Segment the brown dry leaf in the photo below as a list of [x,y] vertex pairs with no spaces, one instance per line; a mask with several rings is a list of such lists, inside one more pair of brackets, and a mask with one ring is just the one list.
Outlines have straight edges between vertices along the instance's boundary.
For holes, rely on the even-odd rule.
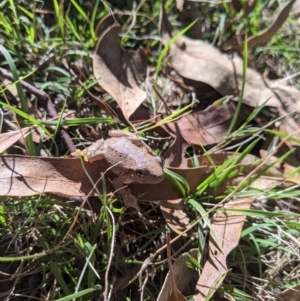
[[[0,87],[3,88],[4,86],[4,90],[6,90],[7,89],[11,94],[13,96],[16,98],[18,97],[18,93],[16,85],[11,81],[1,76],[0,79],[2,83],[3,83],[3,87]],[[0,68],[2,71],[3,69],[5,73],[7,70],[2,68]]]
[[115,24],[119,25],[118,24],[116,20],[114,15],[113,14],[109,14],[101,18],[96,27],[95,32],[95,33],[97,37],[101,37],[101,36],[111,25]]
[[297,89],[293,87],[284,85],[279,85],[273,82],[272,82],[268,84],[271,90],[277,94],[279,98],[283,107],[286,108],[286,112],[291,114],[295,114],[295,115],[299,121],[300,115],[300,103],[299,99],[300,95],[300,91]]
[[[293,148],[287,143],[282,144],[279,148],[277,144],[274,145],[274,137],[270,134],[265,134],[265,138],[262,142],[260,146],[260,151],[259,151],[261,158],[264,158],[268,156],[270,152],[274,151],[274,148],[277,147],[277,151],[268,159],[268,162],[271,163],[275,162],[279,158],[283,156]],[[300,166],[300,159],[293,153],[292,153],[284,160],[283,167],[281,166],[282,162],[278,162],[276,167],[281,170],[282,168],[283,170],[283,175],[287,176],[287,175],[295,169]]]
[[[177,287],[176,276],[178,276],[179,275],[175,275],[173,268],[171,256],[171,250],[170,237],[170,233],[166,233],[167,251],[167,255],[169,271],[169,279],[171,290],[169,293],[168,299],[166,300],[171,301],[187,301],[187,300],[184,296],[178,289]],[[185,277],[185,275],[181,275],[181,277]]]
[[[171,126],[173,130],[172,133],[174,133],[175,140],[174,141],[164,154],[165,166],[181,168],[187,167],[187,160],[185,157],[185,153],[186,149],[189,145],[183,137],[179,128],[179,126],[177,122],[173,122]],[[170,134],[170,131],[168,131],[168,124],[165,128]]]
[[[63,194],[67,196],[86,196],[93,188],[89,180],[83,170],[80,159],[74,158],[59,158],[37,157],[33,157],[10,155],[5,156],[0,156],[0,178],[1,196],[30,196],[45,193]],[[90,176],[95,182],[99,179],[101,170],[103,172],[108,168],[104,160],[101,160],[93,163],[85,163],[85,167]],[[108,185],[108,191],[112,191],[111,185]]]
[[[231,96],[236,102],[239,98],[239,91],[241,90],[243,79],[243,64],[241,59],[236,56],[232,59],[225,54],[221,54],[218,49],[200,40],[194,40],[181,36],[170,46],[169,57],[169,62],[176,72],[185,78],[204,83],[212,87],[223,96]],[[297,89],[289,87],[277,86],[273,91],[270,87],[272,84],[262,78],[261,74],[248,67],[243,98],[243,103],[252,107],[257,107],[263,104],[267,101],[266,105],[277,109],[280,117],[283,117],[295,112],[299,112],[300,104],[300,98],[295,96],[300,93]],[[174,35],[173,29],[167,18],[165,11],[163,9],[161,22],[162,42],[166,45]],[[288,118],[283,119],[288,134],[296,138],[300,139],[300,126],[292,116]],[[297,154],[300,158],[300,149]]]
[[300,11],[300,0],[296,0],[294,3],[293,8],[292,6],[291,12],[292,12],[294,16],[299,17]]
[[[283,117],[282,121],[283,121],[282,125],[280,129],[281,130],[284,128],[285,133],[294,138],[300,139],[300,133],[299,135],[300,129],[299,125],[300,117],[300,91],[297,89],[290,86],[281,85],[277,85],[271,82],[270,87],[278,96],[282,104],[285,109],[279,109],[279,115]],[[299,144],[289,141],[290,145],[292,145],[296,150],[296,154],[300,160],[300,149]]]
[[274,298],[274,300],[279,301],[296,301],[300,300],[300,285],[297,286],[288,288],[284,291]]
[[[245,216],[229,213],[217,212],[212,220],[212,227],[222,246],[222,252],[220,252],[219,248],[216,244],[214,238],[210,234],[209,243],[209,259],[205,264],[199,279],[197,283],[196,288],[200,293],[193,297],[195,301],[201,301],[210,300],[210,298],[221,284],[228,271],[227,269],[226,258],[229,253],[238,245],[241,231],[245,220]],[[249,209],[253,200],[249,198],[240,198],[227,205],[226,208],[237,209]]]
[[4,152],[6,150],[10,147],[20,139],[25,138],[29,132],[30,133],[34,128],[35,127],[27,127],[19,130],[6,132],[0,134],[0,153]]
[[[238,100],[238,94],[243,82],[242,73],[242,60],[238,58],[230,59],[226,54],[222,54],[218,49],[200,40],[193,40],[189,38],[181,36],[170,46],[169,62],[176,72],[185,78],[205,83],[212,87],[223,96],[232,95],[234,100]],[[278,105],[278,100],[272,91],[268,87],[260,75],[252,69],[248,68],[247,73],[247,80],[245,84],[245,91],[243,97],[244,103],[252,107],[256,107],[269,99],[267,105],[277,107]],[[173,29],[167,18],[166,14],[163,12],[162,23],[162,41],[165,46],[173,36]]]
[[[258,44],[266,42],[270,40],[273,36],[280,29],[282,25],[286,20],[293,5],[295,1],[296,0],[291,0],[291,1],[287,3],[281,8],[276,16],[270,26],[259,34],[258,35],[249,37],[247,41],[249,50],[251,48],[252,48]],[[244,48],[244,44],[241,44],[237,45],[230,45],[223,49],[226,51],[237,51],[241,52]]]
[[[180,291],[184,292],[185,295],[191,295],[195,292],[192,290],[193,284],[197,282],[198,275],[197,271],[192,269],[188,266],[189,264],[193,265],[190,259],[190,256],[197,259],[198,255],[198,249],[191,249],[189,252],[181,254],[172,265],[173,269],[174,278],[177,286]],[[164,281],[164,283],[158,296],[157,301],[165,301],[169,300],[169,296],[171,291],[170,274],[168,273]]]
[[136,51],[132,51],[124,50],[120,45],[119,33],[120,31],[120,25],[114,24],[105,31],[99,39],[93,59],[93,66],[94,74],[102,88],[106,90],[117,102],[127,120],[129,120],[129,118],[146,98],[146,92],[140,88],[146,74],[147,62],[147,56],[141,48]]
[[185,237],[189,236],[189,233],[183,233],[183,229],[186,229],[191,224],[191,220],[188,215],[187,212],[187,207],[184,203],[184,201],[181,197],[181,199],[174,200],[160,201],[160,206],[162,214],[164,218],[164,219],[170,228],[176,233]]
[[290,182],[291,181],[292,181],[296,184],[300,184],[300,174],[298,170],[300,164],[297,165],[297,167],[291,165],[287,163],[284,163],[283,168],[283,172],[284,176],[288,178]]
[[[234,100],[238,100],[239,91],[242,86],[242,68],[243,70],[242,61],[238,58],[230,59],[226,54],[222,54],[218,49],[200,40],[193,40],[187,37],[181,36],[170,46],[169,57],[168,61],[175,70],[178,73],[185,78],[204,83],[212,87],[223,96],[232,95]],[[243,97],[245,103],[255,108],[269,98],[268,105],[275,107],[279,102],[273,92],[269,90],[259,74],[251,69],[247,69],[247,81],[245,84],[245,91]],[[161,25],[162,27],[162,41],[165,46],[174,35],[173,29],[167,18],[165,11],[162,17]]]
[[249,1],[245,1],[244,4],[243,8],[244,14],[245,15],[251,14],[249,13],[255,8],[257,1],[258,0],[247,0]]
[[[188,143],[196,145],[203,145],[203,146],[216,144],[223,140],[226,135],[227,135],[228,129],[234,115],[236,109],[236,105],[232,102],[216,106],[212,105],[203,111],[194,112],[183,117],[176,122],[180,130],[180,132],[183,137]],[[167,132],[173,137],[177,137],[177,132],[175,127],[175,123],[167,123],[164,127]],[[245,120],[244,115],[246,114],[240,114],[237,123],[238,125],[241,121]]]

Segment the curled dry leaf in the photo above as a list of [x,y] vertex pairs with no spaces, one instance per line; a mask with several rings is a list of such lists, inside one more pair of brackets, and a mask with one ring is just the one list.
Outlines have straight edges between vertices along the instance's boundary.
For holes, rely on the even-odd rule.
[[101,36],[107,29],[108,28],[114,24],[118,25],[118,23],[117,23],[114,15],[113,14],[109,14],[100,19],[100,20],[96,27],[95,32],[96,35],[99,39]]
[[246,15],[250,14],[250,11],[251,13],[253,9],[254,9],[257,2],[257,0],[248,0],[244,2],[243,11],[244,9],[244,14]]
[[[195,292],[191,291],[193,285],[191,284],[196,283],[198,275],[197,271],[192,269],[187,265],[191,264],[190,256],[197,259],[198,253],[198,249],[191,249],[188,253],[184,253],[178,257],[176,261],[173,264],[173,272],[177,288],[186,295],[191,295]],[[170,300],[169,298],[171,291],[170,273],[168,273],[165,279],[164,283],[158,296],[157,301],[166,301]]]
[[[200,40],[194,40],[181,36],[169,47],[169,57],[168,61],[178,74],[185,78],[204,83],[212,87],[223,96],[232,96],[232,100],[238,101],[239,95],[243,82],[243,61],[237,56],[231,58],[225,54],[223,54],[216,48]],[[251,68],[247,68],[245,86],[243,97],[243,103],[252,107],[257,107],[266,103],[266,105],[277,109],[280,117],[289,116],[283,120],[288,134],[296,138],[300,139],[300,127],[296,120],[288,114],[299,111],[300,103],[300,97],[294,97],[300,93],[297,89],[289,87],[277,86],[273,92],[271,86],[272,84],[262,78],[260,74]],[[163,8],[161,23],[162,42],[166,45],[174,35],[173,29]],[[297,154],[300,158],[300,149]]]
[[105,31],[104,32],[99,39],[93,58],[93,68],[95,77],[99,80],[99,84],[116,100],[124,115],[128,121],[129,118],[146,98],[146,92],[140,88],[146,74],[147,62],[147,56],[141,48],[136,51],[132,51],[124,50],[120,45],[119,33],[120,31],[120,25],[114,24]]
[[171,285],[171,291],[169,292],[168,301],[187,301],[187,299],[185,297],[177,287],[176,275],[177,276],[179,276],[175,274],[174,271],[172,263],[171,247],[170,238],[170,233],[166,233],[167,251],[167,256],[169,271],[169,281]]
[[[193,40],[187,37],[181,36],[170,47],[168,61],[178,74],[189,79],[205,83],[209,85],[222,95],[232,95],[235,100],[238,100],[239,92],[243,82],[242,72],[243,68],[242,61],[238,58],[231,59],[227,55],[223,54],[216,48],[200,40]],[[255,107],[269,98],[268,105],[275,106],[278,102],[273,92],[266,88],[266,85],[259,74],[250,68],[247,72],[247,80],[245,84],[245,92],[243,96],[244,103]],[[162,41],[165,46],[174,35],[173,29],[164,12],[161,23]]]
[[[175,140],[174,141],[164,154],[165,166],[174,167],[183,167],[183,168],[187,166],[187,160],[185,157],[185,153],[187,146],[188,148],[188,144],[186,141],[182,136],[181,132],[179,129],[178,123],[174,122],[176,123],[171,124],[173,125],[174,135]],[[168,131],[168,125],[167,123],[166,128]]]
[[[201,301],[210,300],[210,298],[221,284],[228,271],[227,269],[226,258],[229,253],[237,246],[240,238],[240,234],[244,223],[245,217],[244,215],[239,215],[231,213],[219,212],[215,214],[212,220],[212,228],[216,235],[222,246],[222,253],[219,249],[215,242],[214,238],[210,234],[209,243],[209,259],[205,264],[197,283],[196,288],[200,293],[194,297],[194,301]],[[225,207],[232,209],[249,209],[253,200],[250,198],[240,198],[229,204]]]
[[[293,5],[295,1],[296,0],[291,0],[291,1],[287,3],[280,9],[278,13],[275,17],[273,21],[268,28],[263,31],[257,35],[249,37],[247,41],[248,47],[249,49],[261,43],[263,43],[269,41],[277,32],[281,27],[282,25],[286,20]],[[241,52],[244,48],[244,44],[241,44],[237,45],[230,45],[223,49],[226,51],[237,51]]]
[[[218,49],[200,40],[194,40],[181,36],[170,47],[169,62],[176,72],[185,78],[190,79],[208,84],[216,90],[222,95],[232,95],[234,100],[238,100],[239,91],[242,86],[243,79],[242,74],[243,67],[242,62],[239,58],[230,59],[227,55],[222,54]],[[243,97],[244,103],[255,107],[269,99],[268,106],[278,106],[278,100],[272,91],[268,89],[265,83],[259,74],[251,69],[247,69],[247,80],[245,84],[245,91]],[[162,20],[162,40],[165,46],[173,35],[173,29],[164,12]]]

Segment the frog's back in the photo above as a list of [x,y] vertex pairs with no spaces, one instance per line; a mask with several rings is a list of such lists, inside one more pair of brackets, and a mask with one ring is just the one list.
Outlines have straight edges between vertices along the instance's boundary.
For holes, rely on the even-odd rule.
[[106,147],[105,154],[105,158],[107,162],[110,166],[115,166],[111,168],[113,172],[118,175],[126,176],[126,175],[132,179],[132,182],[147,183],[155,183],[161,181],[163,178],[163,160],[158,156],[152,155],[148,152],[146,148],[140,147],[136,145],[126,138],[111,138],[109,143]]

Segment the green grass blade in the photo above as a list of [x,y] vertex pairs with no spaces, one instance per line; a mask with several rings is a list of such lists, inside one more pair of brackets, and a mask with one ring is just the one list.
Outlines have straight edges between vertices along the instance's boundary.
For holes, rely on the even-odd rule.
[[235,125],[237,120],[240,113],[241,108],[243,103],[243,98],[246,81],[246,75],[248,64],[248,49],[247,36],[246,34],[243,52],[243,68],[242,81],[242,85],[236,110],[231,123],[230,124],[227,134],[227,137],[231,132],[232,130]]
[[63,20],[62,10],[59,5],[57,1],[58,0],[53,0],[53,3],[55,14],[57,21],[60,32],[61,37],[64,38],[65,36],[64,19]]
[[[97,249],[97,245],[96,244],[92,247],[90,246],[86,246],[90,253],[89,254],[87,259],[86,260],[84,267],[83,267],[79,278],[77,284],[75,288],[75,293],[79,292],[80,286],[82,282],[85,272],[90,263],[91,259],[94,255],[95,250]],[[87,243],[86,245],[88,245]]]
[[50,264],[50,268],[52,273],[55,278],[56,282],[57,280],[58,282],[65,294],[70,295],[71,293],[71,292],[68,286],[62,276],[61,272],[56,263],[56,262],[53,261],[55,260],[51,260],[49,264]]
[[78,30],[72,22],[70,18],[68,17],[70,16],[66,16],[65,18],[67,25],[68,23],[69,28],[73,34],[79,42],[83,43],[82,37],[81,36],[78,31]]
[[15,39],[16,34],[14,29],[12,25],[8,20],[7,17],[1,14],[0,15],[0,25],[3,29],[5,34],[9,36],[11,36],[12,39]]
[[4,103],[0,101],[0,104],[4,107],[5,107],[10,110],[24,119],[25,123],[25,124],[30,125],[35,125],[39,127],[50,137],[52,137],[52,134],[37,120],[29,115],[28,115],[19,109],[8,104]]
[[170,181],[171,181],[174,186],[180,191],[183,196],[185,196],[189,193],[190,189],[188,182],[185,179],[174,172],[167,169],[164,169],[165,177],[166,178]]
[[96,0],[95,2],[94,0],[94,4],[91,16],[89,26],[90,24],[90,30],[93,41],[96,41],[97,39],[95,31],[96,26],[95,22],[96,22],[97,11],[100,3],[100,0]]
[[17,27],[19,30],[19,26],[20,22],[18,14],[16,9],[15,2],[14,0],[9,0],[10,7],[13,13],[14,19]]
[[[17,72],[15,64],[11,56],[4,46],[0,44],[0,51],[4,56],[10,68],[10,70],[13,76],[17,90],[23,112],[25,113],[27,117],[26,120],[30,117],[28,112],[28,108],[26,98]],[[33,141],[31,135],[28,135],[26,139],[25,140],[25,144],[26,150],[28,154],[34,156],[35,154],[35,149]]]
[[103,288],[99,285],[94,285],[93,287],[86,289],[76,293],[70,295],[59,299],[53,300],[56,301],[70,301],[74,299],[79,298],[86,295],[96,291],[99,291]]
[[112,125],[116,123],[113,119],[109,118],[98,117],[90,118],[86,117],[88,118],[79,118],[65,119],[50,121],[52,120],[37,120],[39,124],[47,126],[57,126],[61,127],[62,126],[66,126],[71,127],[76,126],[90,124],[88,125],[99,124],[107,124]]
[[88,23],[90,22],[90,21],[88,17],[84,11],[78,3],[74,0],[70,0],[70,1],[76,9],[82,18]]
[[201,204],[193,199],[189,199],[188,202],[188,204],[194,208],[199,212],[203,219],[205,224],[207,225],[210,230],[210,234],[213,239],[221,252],[222,252],[222,245],[214,229],[212,223],[211,225],[210,219],[207,213],[203,207],[202,208]]

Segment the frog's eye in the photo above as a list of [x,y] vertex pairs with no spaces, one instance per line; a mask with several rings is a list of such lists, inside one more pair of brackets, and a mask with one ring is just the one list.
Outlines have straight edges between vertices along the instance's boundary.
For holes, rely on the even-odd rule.
[[140,177],[144,177],[144,175],[145,175],[143,170],[136,170],[136,174]]

